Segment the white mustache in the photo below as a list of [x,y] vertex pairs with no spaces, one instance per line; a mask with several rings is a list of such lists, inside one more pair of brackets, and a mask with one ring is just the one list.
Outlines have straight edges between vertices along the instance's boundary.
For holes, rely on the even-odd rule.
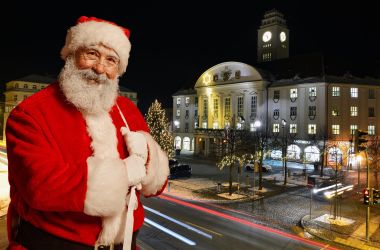
[[89,80],[93,80],[97,82],[97,83],[104,84],[108,79],[106,75],[107,74],[98,74],[91,69],[85,69],[81,70],[78,70],[78,72],[84,79]]

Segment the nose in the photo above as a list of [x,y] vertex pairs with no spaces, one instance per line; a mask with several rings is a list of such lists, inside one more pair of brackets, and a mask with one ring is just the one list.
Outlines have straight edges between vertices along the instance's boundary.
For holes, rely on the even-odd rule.
[[105,68],[102,62],[100,61],[98,62],[93,65],[93,69],[96,73],[101,74],[105,73]]

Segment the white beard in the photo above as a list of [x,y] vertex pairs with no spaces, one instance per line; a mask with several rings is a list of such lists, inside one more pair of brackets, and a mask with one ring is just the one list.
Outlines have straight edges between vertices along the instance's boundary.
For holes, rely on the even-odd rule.
[[[118,82],[118,78],[111,80],[107,78],[105,74],[99,75],[91,69],[78,69],[72,56],[69,56],[66,60],[65,66],[61,71],[59,76],[60,86],[66,98],[70,102],[80,111],[85,114],[98,114],[101,112],[109,112],[111,108],[115,103],[119,91]],[[88,82],[95,79],[96,83]]]

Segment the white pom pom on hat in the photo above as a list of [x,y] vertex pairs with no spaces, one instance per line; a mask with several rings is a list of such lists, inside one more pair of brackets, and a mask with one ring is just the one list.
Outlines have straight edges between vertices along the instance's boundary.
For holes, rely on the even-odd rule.
[[114,50],[118,55],[120,60],[119,73],[123,74],[126,70],[128,62],[131,45],[129,40],[130,34],[129,30],[109,21],[93,17],[82,16],[77,20],[77,24],[68,30],[65,44],[61,51],[61,56],[64,60],[71,54],[81,47],[101,44]]

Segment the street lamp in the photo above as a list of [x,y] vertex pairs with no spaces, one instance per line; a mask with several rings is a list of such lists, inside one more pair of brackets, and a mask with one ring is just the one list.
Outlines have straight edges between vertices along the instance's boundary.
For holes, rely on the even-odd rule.
[[284,185],[288,184],[287,183],[287,163],[286,159],[287,155],[287,140],[286,127],[287,121],[284,119],[282,119],[282,123],[283,137],[283,153],[282,151],[283,160],[284,178]]
[[[259,130],[261,126],[261,121],[257,120],[256,120],[253,125],[254,129],[254,133],[256,134],[257,144],[259,148],[260,152],[260,164],[262,164],[262,148],[260,144],[260,141]],[[253,198],[255,194],[255,175],[256,169],[254,164],[253,179]],[[259,164],[259,190],[261,190],[261,186],[262,170]]]

